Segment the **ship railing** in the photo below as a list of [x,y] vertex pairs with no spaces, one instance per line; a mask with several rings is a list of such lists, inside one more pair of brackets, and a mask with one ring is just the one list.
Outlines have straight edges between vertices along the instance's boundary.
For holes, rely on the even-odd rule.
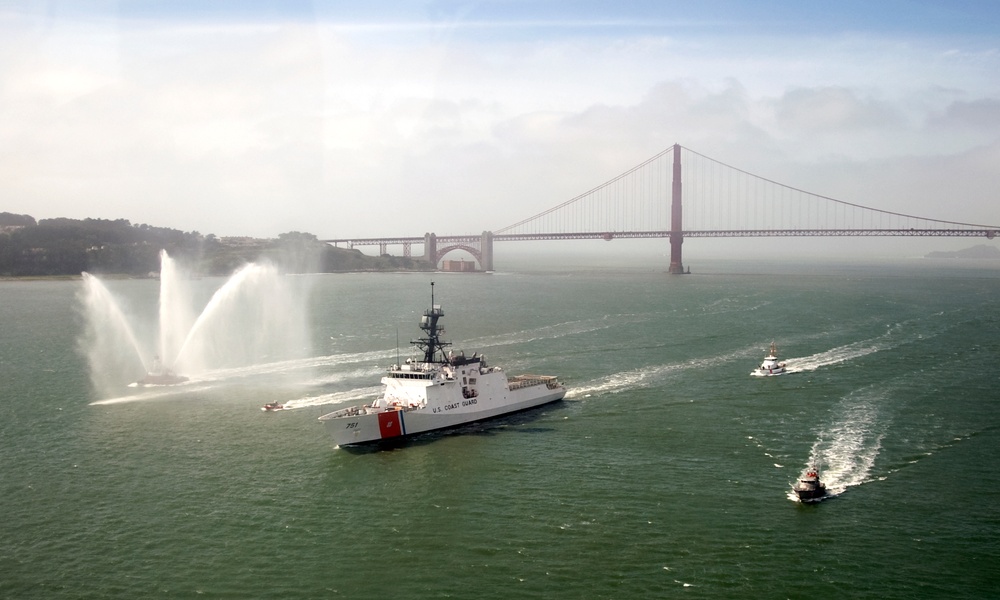
[[327,414],[320,416],[319,419],[324,421],[339,418],[356,416],[366,414],[367,407],[359,406],[350,407],[331,412]]
[[508,378],[508,385],[510,390],[518,389],[540,385],[545,385],[550,389],[556,389],[559,385],[556,376],[548,376],[524,374]]

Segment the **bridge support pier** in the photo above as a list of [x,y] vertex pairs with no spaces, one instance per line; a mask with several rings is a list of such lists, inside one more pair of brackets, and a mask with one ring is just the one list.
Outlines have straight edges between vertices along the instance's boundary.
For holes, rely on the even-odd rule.
[[670,237],[670,257],[669,274],[685,274],[684,268],[681,261],[682,250],[681,247],[683,240],[682,235],[676,235],[672,233]]
[[679,144],[675,144],[673,150],[673,169],[671,215],[670,246],[670,257],[669,274],[681,274],[685,273],[682,261],[683,228],[682,223],[682,192],[681,169],[681,148]]
[[437,264],[437,251],[436,234],[432,233],[425,233],[424,240],[424,259],[436,268]]

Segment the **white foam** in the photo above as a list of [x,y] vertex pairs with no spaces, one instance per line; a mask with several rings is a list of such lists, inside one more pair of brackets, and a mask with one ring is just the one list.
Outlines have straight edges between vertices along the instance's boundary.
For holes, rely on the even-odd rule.
[[310,396],[288,401],[283,403],[283,408],[287,410],[328,405],[344,404],[350,402],[355,402],[359,400],[372,399],[381,391],[381,386],[371,386],[369,387],[359,388],[333,393],[314,396]]
[[89,404],[92,406],[109,405],[148,401],[153,401],[171,398],[175,398],[182,395],[206,391],[212,389],[212,385],[197,385],[190,381],[181,384],[166,386],[152,386],[139,388],[147,391],[139,393],[94,401]]
[[890,347],[886,340],[882,338],[874,338],[853,343],[801,358],[787,358],[786,363],[786,370],[790,373],[813,371],[819,368],[845,362],[871,354]]
[[[840,417],[820,432],[810,451],[810,455],[802,474],[810,467],[819,467],[821,478],[831,495],[838,495],[850,487],[856,486],[871,480],[871,473],[876,459],[881,449],[881,443],[889,422],[878,406],[886,399],[888,390],[869,387],[855,392],[842,400]],[[794,493],[790,492],[790,498],[795,499]]]
[[585,397],[589,395],[604,393],[617,393],[640,386],[651,386],[659,383],[668,378],[690,370],[718,366],[746,356],[748,349],[742,349],[714,356],[702,358],[693,358],[683,362],[648,366],[611,374],[594,381],[574,386],[567,392],[567,398]]

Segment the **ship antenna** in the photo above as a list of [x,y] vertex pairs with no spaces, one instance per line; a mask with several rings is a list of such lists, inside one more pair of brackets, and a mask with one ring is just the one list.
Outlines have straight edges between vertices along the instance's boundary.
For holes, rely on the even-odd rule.
[[396,356],[397,360],[396,364],[398,368],[400,366],[399,349],[399,344],[398,325],[396,328]]
[[[436,344],[438,342],[436,321],[438,320],[436,316],[432,316],[431,325],[428,338],[428,346],[425,357],[425,362],[432,362],[435,352],[440,349]],[[434,282],[431,280],[431,313],[435,314],[434,305]]]
[[443,351],[452,344],[440,340],[439,333],[438,319],[444,315],[443,311],[434,304],[434,282],[431,282],[431,307],[424,311],[423,315],[420,321],[420,329],[426,333],[427,337],[409,342],[424,351],[424,363],[435,363],[435,354],[441,351],[442,357],[442,363],[446,358]]

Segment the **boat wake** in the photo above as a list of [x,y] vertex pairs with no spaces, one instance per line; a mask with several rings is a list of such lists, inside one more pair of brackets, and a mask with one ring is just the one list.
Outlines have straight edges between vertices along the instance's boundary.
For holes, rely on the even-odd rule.
[[283,409],[286,410],[342,404],[345,403],[371,399],[378,395],[381,391],[381,386],[368,386],[370,387],[359,388],[327,394],[305,397],[288,401],[283,403]]
[[[837,347],[823,352],[800,358],[786,358],[786,369],[788,373],[815,371],[819,368],[842,363],[869,355],[880,351],[889,350],[914,342],[923,341],[936,336],[945,330],[932,324],[928,329],[928,323],[920,321],[906,321],[886,326],[885,333],[872,338]],[[910,331],[910,325],[919,324],[923,329]]]
[[589,382],[574,386],[567,392],[566,399],[583,398],[598,394],[608,393],[613,394],[638,387],[651,387],[659,384],[671,377],[693,369],[708,368],[726,364],[744,357],[753,350],[749,347],[706,358],[693,358],[683,362],[649,366],[611,374]]
[[895,345],[888,340],[889,332],[879,337],[860,341],[801,358],[790,358],[786,360],[786,371],[792,373],[814,371],[820,368],[845,362],[891,348]]
[[172,385],[139,385],[134,383],[127,386],[136,392],[125,395],[98,400],[89,404],[95,406],[150,401],[200,393],[263,378],[290,378],[296,387],[322,387],[356,379],[363,379],[383,370],[378,366],[360,367],[347,371],[323,373],[324,369],[344,365],[348,365],[389,358],[391,351],[342,354],[272,362],[230,368],[209,370],[190,377],[188,381]]
[[700,312],[704,315],[715,315],[757,311],[766,308],[774,302],[770,300],[757,301],[755,304],[743,304],[750,298],[744,297],[733,297],[720,299],[711,302],[700,308]]
[[[301,372],[313,372],[299,383],[307,387],[321,387],[367,377],[384,370],[386,364],[394,360],[398,349],[386,349],[352,353],[346,352],[298,359],[261,363],[237,367],[209,370],[191,377],[190,381],[180,385],[137,388],[144,391],[90,402],[92,406],[109,405],[158,400],[207,391],[236,382],[266,376],[286,376],[301,377]],[[532,330],[524,330],[502,335],[485,337],[480,343],[485,346],[501,346],[541,339],[552,339],[610,328],[614,322],[610,316],[600,319],[568,322]],[[350,402],[372,397],[382,388],[376,387],[364,387],[331,393],[304,397],[281,403],[284,410]],[[359,366],[348,371],[335,371],[346,366],[370,362],[371,366]]]
[[187,382],[184,384],[169,386],[156,386],[139,389],[147,390],[139,393],[104,399],[91,402],[89,406],[95,406],[110,405],[159,400],[174,398],[182,394],[189,394],[211,390],[212,386],[208,385],[200,385],[195,382]]
[[[871,481],[871,472],[876,459],[879,454],[886,427],[885,419],[881,418],[879,407],[887,398],[889,391],[864,388],[842,400],[842,414],[834,423],[819,433],[818,439],[814,442],[800,479],[810,467],[818,467],[829,496],[837,496],[849,488]],[[795,493],[789,489],[788,498],[794,501],[799,501]]]
[[[759,351],[759,346],[754,345],[706,358],[695,358],[682,362],[639,368],[612,374],[572,387],[567,394],[566,399],[582,398],[605,393],[615,394],[631,388],[655,385],[670,377],[692,369],[713,367],[736,361],[743,363],[747,357]],[[804,357],[783,359],[787,373],[811,372],[823,367],[851,361],[871,354],[933,337],[939,333],[935,331],[916,331],[909,335],[900,335],[899,330],[910,324],[905,322],[886,326],[886,332],[876,337],[858,341]]]

